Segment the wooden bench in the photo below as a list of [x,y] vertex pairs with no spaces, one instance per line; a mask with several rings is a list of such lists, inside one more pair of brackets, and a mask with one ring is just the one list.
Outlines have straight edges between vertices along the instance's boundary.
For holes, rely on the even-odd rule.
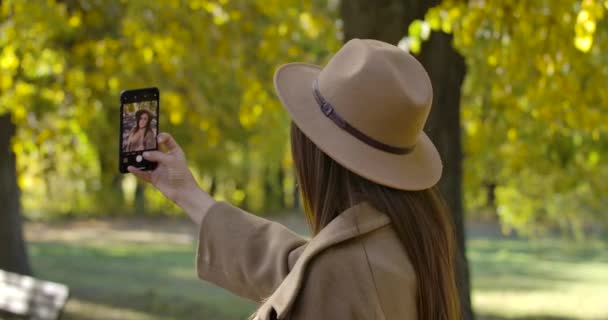
[[59,319],[69,295],[69,291],[68,287],[62,284],[41,280],[31,277],[0,270],[0,319],[11,317],[15,319],[31,319],[42,320]]

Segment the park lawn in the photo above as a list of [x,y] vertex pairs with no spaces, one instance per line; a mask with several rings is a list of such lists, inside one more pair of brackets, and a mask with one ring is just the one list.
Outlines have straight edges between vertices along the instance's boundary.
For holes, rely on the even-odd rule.
[[565,240],[547,239],[533,241],[497,239],[469,239],[468,244],[468,257],[471,269],[473,290],[472,297],[476,313],[484,315],[484,319],[541,319],[552,320],[571,319],[608,320],[608,241],[592,240],[576,244]]
[[[168,243],[160,236],[154,241],[136,242],[103,238],[103,234],[79,241],[29,240],[29,253],[37,277],[67,284],[71,289],[71,297],[66,308],[64,319],[114,319],[137,320],[170,319],[244,319],[255,309],[254,304],[197,279],[194,269],[194,243]],[[468,241],[472,276],[474,306],[481,319],[608,319],[608,242],[596,240],[576,245],[563,240],[548,239],[531,242],[511,239],[475,238]]]
[[106,242],[93,241],[89,243],[36,242],[28,244],[36,276],[67,284],[71,289],[71,297],[65,309],[65,319],[114,319],[135,320],[180,319],[245,319],[254,309],[255,305],[235,296],[224,290],[197,279],[194,268],[194,246],[182,244],[144,243]]

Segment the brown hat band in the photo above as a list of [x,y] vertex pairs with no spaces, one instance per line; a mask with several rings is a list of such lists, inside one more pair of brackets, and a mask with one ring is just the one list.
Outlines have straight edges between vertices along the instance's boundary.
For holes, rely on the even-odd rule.
[[313,94],[323,114],[334,122],[339,127],[361,141],[375,148],[392,154],[403,155],[410,153],[414,150],[415,146],[407,147],[397,147],[385,144],[372,138],[355,128],[346,121],[337,113],[333,107],[322,95],[319,90],[318,83],[318,79],[313,80]]

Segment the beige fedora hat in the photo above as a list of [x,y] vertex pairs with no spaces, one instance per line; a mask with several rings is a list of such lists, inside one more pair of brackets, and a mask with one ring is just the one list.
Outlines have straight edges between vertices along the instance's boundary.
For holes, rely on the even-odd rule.
[[354,173],[380,184],[402,190],[422,190],[434,186],[441,177],[442,163],[437,150],[423,129],[431,107],[433,95],[430,79],[423,67],[413,56],[393,45],[379,41],[354,39],[345,44],[324,67],[301,63],[292,63],[281,66],[275,73],[274,82],[279,98],[300,130],[327,155]]

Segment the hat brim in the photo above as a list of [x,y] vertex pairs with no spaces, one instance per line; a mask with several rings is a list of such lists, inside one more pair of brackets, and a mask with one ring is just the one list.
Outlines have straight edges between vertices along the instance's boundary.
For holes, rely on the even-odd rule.
[[344,167],[365,178],[380,184],[397,189],[414,191],[427,189],[433,186],[439,181],[442,171],[442,163],[439,153],[427,135],[422,132],[413,151],[405,155],[398,155],[379,150],[361,141],[339,127],[322,113],[312,93],[312,84],[322,70],[319,66],[301,63],[292,63],[281,66],[276,72],[274,78],[274,85],[280,100],[299,129],[321,150]]

